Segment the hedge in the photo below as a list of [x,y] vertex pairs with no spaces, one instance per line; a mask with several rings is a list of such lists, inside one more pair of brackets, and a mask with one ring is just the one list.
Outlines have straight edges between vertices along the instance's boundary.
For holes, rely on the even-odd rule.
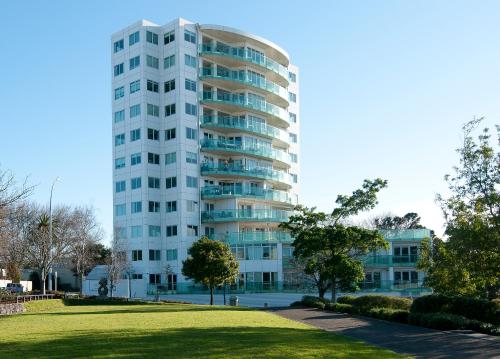
[[391,321],[408,324],[409,313],[410,314],[408,310],[397,309],[383,308],[372,308],[366,312],[366,315],[376,318]]
[[357,307],[362,311],[366,311],[373,308],[385,308],[405,310],[409,310],[411,306],[412,302],[411,300],[406,298],[396,297],[377,295],[368,295],[355,298],[350,304],[351,304]]

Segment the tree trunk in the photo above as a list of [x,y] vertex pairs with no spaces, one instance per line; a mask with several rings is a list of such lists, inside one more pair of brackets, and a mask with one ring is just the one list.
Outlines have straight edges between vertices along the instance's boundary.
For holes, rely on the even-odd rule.
[[83,277],[84,276],[83,272],[80,275],[80,294],[83,295],[83,280],[84,282]]
[[213,305],[214,303],[214,290],[213,286],[210,286],[210,305]]
[[335,275],[332,279],[332,300],[331,298],[332,303],[336,303],[337,301],[337,293],[336,280]]
[[45,286],[46,282],[46,276],[45,269],[42,269],[41,276],[41,284],[42,294],[46,295],[46,290]]
[[318,286],[318,292],[319,298],[323,299],[326,292],[326,289],[322,286]]

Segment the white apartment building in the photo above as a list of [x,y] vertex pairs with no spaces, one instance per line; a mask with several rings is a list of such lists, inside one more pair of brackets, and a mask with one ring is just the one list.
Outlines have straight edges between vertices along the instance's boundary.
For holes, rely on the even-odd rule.
[[202,289],[184,278],[181,272],[183,261],[191,244],[203,235],[229,244],[240,263],[239,280],[231,286],[233,290],[244,291],[277,290],[291,283],[293,274],[287,271],[288,259],[291,255],[291,237],[278,228],[279,223],[287,220],[289,212],[297,200],[300,180],[299,81],[298,68],[290,64],[288,54],[277,45],[261,37],[223,26],[197,24],[181,18],[162,26],[143,20],[111,35],[113,153],[113,193],[115,235],[121,239],[132,267],[131,293],[136,296],[165,292],[191,292]]

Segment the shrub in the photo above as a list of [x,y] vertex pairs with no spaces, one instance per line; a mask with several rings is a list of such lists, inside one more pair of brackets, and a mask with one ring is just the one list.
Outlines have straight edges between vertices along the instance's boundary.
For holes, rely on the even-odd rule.
[[296,301],[292,303],[289,305],[292,307],[299,307],[304,305],[302,301]]
[[326,304],[330,303],[328,300],[320,298],[313,296],[307,296],[307,295],[302,297],[302,304],[308,307],[314,307],[320,309],[324,309]]
[[345,313],[354,314],[354,310],[353,306],[349,304],[335,303],[329,303],[324,307],[328,310],[335,312],[341,313]]
[[369,295],[365,296],[356,297],[351,304],[357,307],[363,312],[367,311],[372,308],[385,308],[405,310],[409,310],[411,306],[412,301],[406,298],[396,297],[377,295]]
[[391,321],[403,323],[408,323],[409,310],[396,309],[384,308],[372,308],[366,312],[366,315],[376,318]]
[[466,329],[468,323],[467,319],[461,316],[448,313],[415,313],[411,312],[408,319],[409,323],[416,325],[434,329],[445,330]]
[[342,304],[353,304],[356,299],[356,297],[352,296],[343,296],[338,298],[337,303]]

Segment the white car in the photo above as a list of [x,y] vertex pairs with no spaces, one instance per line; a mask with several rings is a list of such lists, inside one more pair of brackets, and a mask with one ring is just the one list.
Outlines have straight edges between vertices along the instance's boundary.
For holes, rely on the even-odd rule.
[[11,292],[14,293],[22,293],[24,292],[24,288],[22,284],[18,283],[8,283],[6,287],[6,290]]

